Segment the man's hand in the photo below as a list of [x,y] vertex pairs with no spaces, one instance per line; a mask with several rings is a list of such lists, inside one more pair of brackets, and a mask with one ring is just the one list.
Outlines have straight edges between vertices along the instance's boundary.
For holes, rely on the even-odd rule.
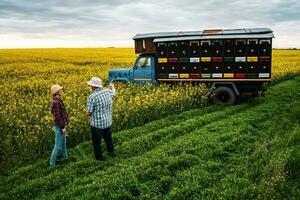
[[108,85],[108,89],[113,90],[115,89],[114,85],[115,84],[111,83]]
[[89,117],[93,114],[92,113],[87,111],[86,114],[87,117]]
[[63,128],[62,131],[63,134],[66,134],[67,131],[66,128]]

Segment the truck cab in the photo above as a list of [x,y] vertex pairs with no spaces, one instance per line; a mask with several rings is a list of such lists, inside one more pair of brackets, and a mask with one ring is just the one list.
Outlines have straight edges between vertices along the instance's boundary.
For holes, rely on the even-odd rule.
[[147,83],[152,84],[156,83],[155,68],[156,70],[156,58],[155,54],[147,53],[143,53],[139,55],[134,63],[133,67],[126,69],[115,69],[109,70],[108,78],[109,82],[113,82],[112,81],[131,83],[143,84]]

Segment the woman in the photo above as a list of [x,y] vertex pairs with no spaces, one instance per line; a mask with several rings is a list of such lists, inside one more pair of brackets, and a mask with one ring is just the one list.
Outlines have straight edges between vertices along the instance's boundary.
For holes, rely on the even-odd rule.
[[68,157],[66,143],[66,126],[68,123],[68,116],[64,105],[61,99],[60,98],[63,93],[63,87],[57,84],[53,85],[52,84],[51,91],[52,95],[53,93],[53,98],[51,104],[51,112],[54,118],[54,129],[53,127],[55,134],[55,144],[53,149],[52,152],[50,160],[50,166],[55,166],[56,161],[58,153],[61,152],[63,156],[63,160],[67,159]]

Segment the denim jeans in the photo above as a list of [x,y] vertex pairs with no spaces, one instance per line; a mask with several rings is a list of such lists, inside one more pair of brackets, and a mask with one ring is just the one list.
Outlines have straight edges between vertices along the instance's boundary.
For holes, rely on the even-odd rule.
[[101,138],[103,137],[107,147],[108,151],[108,152],[112,154],[114,149],[112,140],[111,131],[111,127],[105,129],[101,129],[91,126],[91,132],[93,147],[94,152],[96,160],[103,160],[103,158],[101,148]]
[[50,166],[55,166],[56,161],[58,153],[61,152],[65,160],[68,157],[66,143],[66,135],[62,133],[62,129],[60,127],[56,126],[54,126],[55,137],[55,141],[54,148],[53,148],[50,160]]

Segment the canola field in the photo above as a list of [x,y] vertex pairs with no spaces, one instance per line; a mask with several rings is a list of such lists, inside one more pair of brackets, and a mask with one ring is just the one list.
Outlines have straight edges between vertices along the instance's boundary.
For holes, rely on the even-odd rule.
[[[109,158],[105,152],[106,161],[98,162],[94,160],[91,145],[89,138],[88,122],[84,116],[86,99],[90,93],[86,83],[92,76],[99,76],[106,81],[108,68],[131,67],[135,57],[132,49],[31,49],[27,50],[0,50],[0,69],[2,97],[0,102],[1,152],[1,168],[0,199],[179,199],[297,199],[300,194],[299,188],[300,144],[299,118],[300,114],[299,94],[300,50],[273,50],[273,82],[269,87],[265,97],[251,100],[236,106],[208,106],[209,91],[203,86],[179,85],[138,86],[133,84],[117,84],[118,95],[114,104],[114,142],[116,146],[116,158]],[[49,90],[52,83],[59,83],[65,87],[64,100],[71,118],[68,145],[70,149],[70,158],[67,162],[59,164],[55,169],[47,167],[49,156],[53,143],[53,132],[51,128],[51,116],[49,112],[50,95]],[[13,164],[18,167],[6,169]]]
[[[109,68],[122,68],[132,66],[135,59],[134,49],[30,49],[28,50],[0,50],[0,82],[2,93],[0,104],[0,125],[1,129],[0,142],[0,150],[1,162],[8,163],[30,162],[49,154],[53,144],[52,116],[49,110],[51,97],[50,90],[51,85],[57,83],[64,87],[65,93],[63,97],[70,119],[70,123],[67,128],[69,133],[68,146],[72,147],[90,138],[88,120],[85,116],[86,101],[91,92],[86,82],[93,76],[97,76],[106,81]],[[207,105],[208,99],[208,89],[203,85],[194,86],[188,85],[181,85],[138,86],[131,84],[116,84],[117,96],[114,102],[114,131],[142,125],[147,122],[175,113]]]
[[[0,50],[0,88],[2,92],[0,103],[0,125],[1,129],[0,136],[0,159],[2,163],[13,163],[30,162],[49,154],[53,143],[53,134],[51,122],[52,118],[49,112],[49,107],[51,96],[49,90],[50,86],[55,83],[61,84],[65,89],[64,99],[70,118],[70,123],[68,127],[69,137],[68,143],[70,147],[89,139],[88,121],[84,115],[86,100],[91,91],[89,89],[86,83],[92,76],[99,76],[105,81],[107,77],[107,73],[110,68],[122,68],[132,66],[136,56],[133,49],[120,48],[122,49],[110,48],[106,49],[30,49]],[[116,84],[118,95],[114,104],[114,130],[121,130],[142,125],[147,122],[172,114],[195,108],[199,108],[208,104],[209,93],[204,85],[195,86],[187,85],[181,85],[137,86],[133,84]],[[294,50],[274,50],[273,55],[273,80],[279,80],[299,71],[300,51]]]

